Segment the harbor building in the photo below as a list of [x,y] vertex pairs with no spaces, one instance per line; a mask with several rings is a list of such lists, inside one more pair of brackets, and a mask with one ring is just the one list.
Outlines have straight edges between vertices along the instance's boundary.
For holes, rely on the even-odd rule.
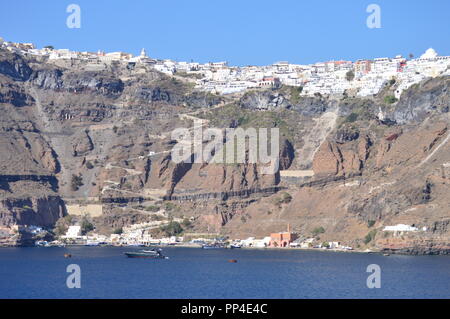
[[269,246],[272,247],[287,247],[299,237],[296,233],[291,232],[289,223],[286,232],[272,233],[270,235],[270,242]]

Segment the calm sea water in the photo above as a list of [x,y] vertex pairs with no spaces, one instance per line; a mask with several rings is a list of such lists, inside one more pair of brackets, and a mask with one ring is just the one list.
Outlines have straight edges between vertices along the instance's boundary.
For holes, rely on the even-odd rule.
[[[206,250],[191,248],[165,248],[164,253],[170,260],[132,259],[126,258],[123,253],[134,248],[98,247],[72,247],[68,248],[0,248],[0,298],[450,298],[450,256],[384,256],[376,254],[341,253],[292,250]],[[70,264],[78,264],[81,268],[81,289],[69,289],[66,285],[67,274],[66,267]],[[365,282],[370,274],[365,270],[369,264],[378,264],[381,268],[381,289],[368,289]],[[63,257],[63,253],[71,253],[73,257],[67,260]],[[239,263],[229,263],[228,259],[237,259]]]

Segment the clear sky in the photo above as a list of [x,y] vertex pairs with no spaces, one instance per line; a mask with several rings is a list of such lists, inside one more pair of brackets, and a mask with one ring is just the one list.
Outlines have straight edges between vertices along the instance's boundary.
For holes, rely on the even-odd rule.
[[[52,44],[55,48],[67,48],[78,51],[122,51],[139,54],[141,48],[146,48],[148,55],[154,58],[167,58],[179,61],[227,61],[232,65],[266,65],[281,60],[302,64],[331,60],[356,60],[361,58],[392,57],[398,54],[406,56],[410,53],[418,56],[431,46],[441,55],[450,55],[450,0],[442,0],[280,0],[129,0],[123,1],[109,0],[2,0],[0,6],[0,36],[8,41],[23,42],[32,42],[39,47]],[[66,9],[71,2],[81,7],[81,29],[69,29],[66,25],[67,14]],[[365,23],[369,15],[366,11],[367,6],[374,3],[381,7],[381,29],[369,29]]]

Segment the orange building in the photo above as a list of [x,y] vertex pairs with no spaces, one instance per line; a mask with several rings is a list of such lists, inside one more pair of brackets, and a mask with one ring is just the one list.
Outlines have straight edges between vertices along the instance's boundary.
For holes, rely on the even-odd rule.
[[272,247],[287,247],[287,246],[298,238],[297,234],[290,231],[290,225],[288,224],[287,232],[272,233],[270,234],[270,238],[271,238],[269,246]]

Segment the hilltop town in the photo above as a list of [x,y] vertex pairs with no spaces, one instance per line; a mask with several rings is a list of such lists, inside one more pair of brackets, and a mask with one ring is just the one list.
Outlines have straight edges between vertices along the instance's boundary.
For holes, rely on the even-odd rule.
[[161,60],[150,58],[143,48],[139,56],[123,52],[79,52],[66,49],[56,49],[50,46],[38,50],[32,43],[22,43],[6,42],[0,39],[0,46],[12,52],[24,55],[30,55],[43,58],[46,62],[65,67],[73,66],[82,62],[85,70],[96,71],[106,70],[110,64],[122,63],[132,69],[137,65],[145,66],[168,75],[175,75],[190,78],[198,89],[219,94],[229,94],[259,88],[268,88],[283,85],[298,87],[302,88],[300,95],[312,96],[316,94],[327,95],[334,95],[351,94],[362,97],[375,95],[383,88],[386,83],[393,80],[399,83],[395,93],[395,98],[399,98],[404,90],[429,77],[445,76],[450,74],[449,64],[450,56],[439,56],[436,51],[431,48],[416,59],[411,54],[408,60],[400,55],[393,58],[382,57],[371,60],[343,61],[329,61],[306,65],[292,64],[286,61],[282,61],[266,66],[249,66],[239,67],[229,66],[227,62],[213,62],[202,64],[195,62],[180,62],[169,60]]

